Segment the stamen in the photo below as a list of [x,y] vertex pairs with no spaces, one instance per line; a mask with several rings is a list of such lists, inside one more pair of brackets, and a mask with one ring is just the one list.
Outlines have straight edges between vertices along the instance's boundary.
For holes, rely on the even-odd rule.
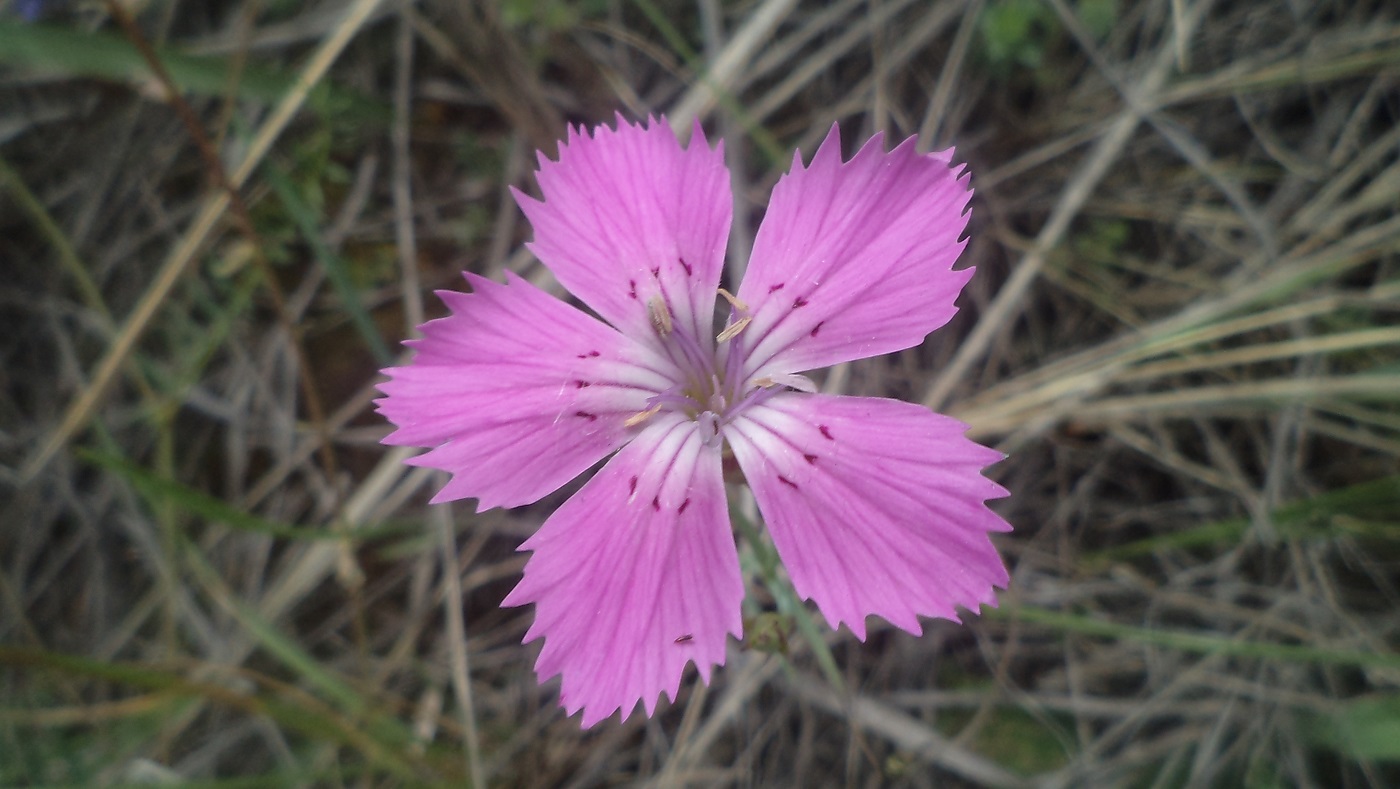
[[644,411],[639,412],[627,418],[624,422],[624,427],[629,428],[642,424],[661,411],[663,406],[659,403]]
[[703,348],[697,337],[683,327],[679,331],[675,331],[667,338],[666,349],[671,358],[693,375],[698,377],[708,373],[713,367],[713,350],[709,348],[707,342]]
[[723,355],[724,373],[723,379],[726,383],[725,394],[732,403],[742,398],[744,382],[742,372],[745,360],[747,355],[743,347],[746,340],[742,337],[736,337],[732,343],[720,346],[719,351]]
[[746,315],[724,328],[716,337],[716,342],[725,342],[732,339],[741,333],[752,321],[752,317]]
[[653,296],[648,302],[648,313],[650,321],[653,327],[662,338],[671,334],[674,328],[671,314],[664,300],[659,296]]
[[817,389],[816,383],[806,376],[795,374],[781,374],[779,375],[766,377],[755,380],[754,385],[765,389],[777,386],[783,386],[806,393],[815,393]]
[[781,391],[775,386],[764,387],[761,383],[756,381],[755,388],[749,390],[731,409],[731,413],[738,413],[760,404]]
[[647,402],[651,408],[656,408],[676,410],[702,410],[704,406],[682,388],[678,386],[674,386],[649,398]]
[[726,300],[733,309],[741,313],[747,313],[750,306],[722,287],[717,289],[718,294]]

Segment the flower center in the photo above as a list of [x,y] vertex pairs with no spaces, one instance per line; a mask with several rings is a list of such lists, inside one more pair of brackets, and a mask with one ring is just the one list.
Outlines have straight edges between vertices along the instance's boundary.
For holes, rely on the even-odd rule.
[[754,381],[741,380],[745,353],[743,332],[752,321],[747,305],[722,287],[718,292],[729,304],[727,324],[713,337],[696,337],[675,321],[666,300],[660,296],[653,297],[647,304],[649,323],[681,374],[681,382],[647,399],[648,408],[629,417],[624,424],[628,427],[639,426],[661,411],[681,412],[695,422],[706,446],[716,447],[721,443],[723,427],[748,408],[761,402],[786,386],[814,392],[815,386],[802,376],[783,376],[794,381],[767,378]]
[[743,354],[739,338],[750,321],[748,306],[722,287],[720,294],[729,304],[729,323],[711,340],[706,337],[695,337],[685,327],[677,325],[665,298],[658,295],[647,302],[647,318],[680,375],[679,383],[647,399],[647,409],[632,415],[623,424],[627,427],[636,427],[662,411],[676,411],[695,421],[706,446],[717,446],[721,438],[721,428],[757,400],[767,399],[761,387],[740,382]]

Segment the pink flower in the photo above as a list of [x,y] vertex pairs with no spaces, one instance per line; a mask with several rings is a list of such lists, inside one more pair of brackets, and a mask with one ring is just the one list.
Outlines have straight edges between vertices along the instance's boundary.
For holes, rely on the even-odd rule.
[[[697,124],[691,145],[682,147],[664,121],[647,124],[571,131],[557,162],[540,157],[541,201],[515,193],[536,234],[531,250],[601,321],[508,273],[506,285],[466,273],[472,293],[440,292],[454,314],[425,324],[412,364],[389,369],[378,409],[398,427],[384,443],[435,448],[410,462],[453,473],[433,502],[477,498],[480,510],[534,503],[608,456],[612,457],[520,547],[534,553],[505,605],[535,604],[535,621],[524,639],[546,638],[535,668],[542,680],[562,674],[561,704],[587,727],[621,709],[624,719],[640,700],[650,716],[661,692],[674,699],[687,662],[695,662],[704,681],[725,658],[727,635],[741,636],[744,587],[728,514],[723,469],[726,445],[743,472],[797,593],[815,602],[833,628],[844,623],[863,641],[870,614],[919,635],[921,615],[957,620],[957,606],[978,611],[1009,578],[987,534],[1011,528],[984,503],[1007,493],[980,473],[1002,456],[965,438],[966,425],[913,404],[888,399],[823,395],[800,372],[912,347],[949,320],[972,269],[953,271],[967,219],[968,177],[950,167],[950,152],[920,156],[910,139],[887,154],[878,135],[845,164],[835,126],[806,168],[798,157],[776,185],[737,296],[719,289],[733,205],[722,147],[709,148]],[[716,294],[724,295],[727,321],[715,329]]]

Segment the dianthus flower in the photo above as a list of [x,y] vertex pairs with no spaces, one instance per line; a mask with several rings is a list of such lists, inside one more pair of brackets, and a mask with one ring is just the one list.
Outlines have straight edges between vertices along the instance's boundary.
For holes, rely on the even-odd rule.
[[641,701],[650,716],[662,691],[674,700],[687,662],[695,663],[704,681],[725,658],[727,635],[741,636],[744,586],[727,509],[724,470],[727,453],[738,463],[798,595],[814,601],[833,628],[845,624],[863,641],[869,614],[919,635],[920,615],[957,620],[956,606],[978,611],[1008,579],[988,533],[1011,528],[984,503],[1007,493],[980,473],[1002,456],[965,438],[966,425],[913,404],[888,399],[820,394],[802,372],[912,347],[949,320],[972,269],[953,271],[967,219],[968,177],[950,166],[951,151],[921,156],[910,139],[887,154],[878,135],[844,164],[836,126],[805,167],[799,155],[775,187],[737,294],[719,288],[733,205],[722,145],[711,149],[698,126],[686,148],[662,120],[635,126],[619,120],[617,129],[571,130],[556,162],[539,157],[540,201],[514,193],[535,231],[531,251],[597,318],[508,273],[505,285],[468,273],[471,293],[440,292],[452,315],[425,324],[411,364],[389,369],[378,409],[397,426],[385,443],[434,448],[409,462],[453,474],[434,502],[476,497],[479,510],[534,503],[610,455],[606,463],[520,547],[533,553],[505,606],[535,605],[535,619],[524,640],[545,639],[535,668],[541,680],[562,674],[561,704],[586,727]]

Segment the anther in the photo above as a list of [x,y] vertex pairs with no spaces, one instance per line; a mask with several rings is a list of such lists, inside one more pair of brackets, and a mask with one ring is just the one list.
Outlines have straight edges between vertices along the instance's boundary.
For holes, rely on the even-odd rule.
[[717,288],[718,294],[726,300],[732,308],[741,313],[747,313],[749,309],[748,305],[724,288]]
[[653,296],[648,302],[648,313],[650,321],[653,327],[661,337],[667,337],[673,330],[673,322],[671,314],[664,300],[659,296]]
[[642,424],[662,410],[662,405],[658,404],[646,410],[632,415],[624,421],[624,427],[629,428]]
[[716,342],[724,342],[732,339],[743,331],[752,321],[752,316],[743,316],[733,323],[725,327],[716,337]]
[[764,389],[781,386],[807,393],[815,393],[817,389],[816,383],[806,376],[796,374],[782,374],[773,376],[767,376],[753,381],[754,385]]

